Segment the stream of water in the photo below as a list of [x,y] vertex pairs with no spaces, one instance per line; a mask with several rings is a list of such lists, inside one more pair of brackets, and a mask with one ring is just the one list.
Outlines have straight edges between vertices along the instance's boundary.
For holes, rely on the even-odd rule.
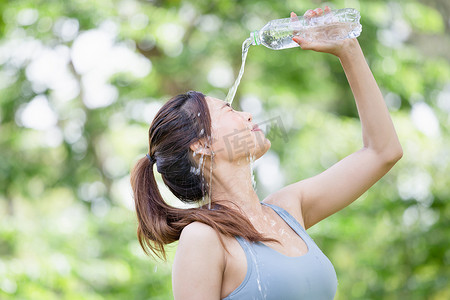
[[225,101],[231,104],[233,100],[240,82],[244,72],[245,64],[246,59],[248,51],[252,43],[252,41],[250,37],[243,42],[242,47],[242,62],[240,70],[237,78],[235,82],[231,88],[230,89],[226,97]]

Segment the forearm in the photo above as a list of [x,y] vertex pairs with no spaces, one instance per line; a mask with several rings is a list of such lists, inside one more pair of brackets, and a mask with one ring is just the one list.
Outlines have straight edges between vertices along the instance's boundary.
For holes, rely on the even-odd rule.
[[385,103],[381,92],[364,57],[363,53],[358,42],[355,38],[349,42],[346,49],[339,57],[355,99],[356,104],[362,127],[363,143],[365,148],[369,148],[389,158],[394,158],[402,154],[402,149],[387,107]]

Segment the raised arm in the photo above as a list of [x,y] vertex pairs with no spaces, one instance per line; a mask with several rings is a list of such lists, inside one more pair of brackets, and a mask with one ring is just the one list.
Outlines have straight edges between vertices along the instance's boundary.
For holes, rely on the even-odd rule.
[[363,142],[364,148],[370,149],[378,154],[383,156],[388,160],[400,158],[402,154],[402,149],[388,110],[386,106],[381,92],[367,64],[362,51],[357,40],[352,38],[347,49],[339,57],[355,99],[358,112],[361,121]]
[[363,145],[362,149],[351,154],[316,176],[302,180],[286,187],[280,191],[295,201],[300,201],[299,209],[306,229],[323,219],[345,207],[358,198],[390,170],[395,163],[402,157],[403,152],[383,97],[365,59],[357,39],[348,39],[341,41],[319,42],[308,42],[295,36],[294,40],[305,50],[311,50],[333,54],[339,58],[343,67],[354,96],[362,127]]

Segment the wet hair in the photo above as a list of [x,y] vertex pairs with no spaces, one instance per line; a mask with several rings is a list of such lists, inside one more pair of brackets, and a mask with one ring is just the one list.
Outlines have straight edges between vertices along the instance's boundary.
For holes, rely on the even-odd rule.
[[165,260],[166,256],[164,246],[178,240],[184,227],[193,222],[198,221],[210,226],[218,233],[221,244],[225,247],[221,234],[229,237],[240,236],[250,241],[276,241],[273,239],[266,238],[255,229],[247,217],[238,211],[213,200],[213,210],[205,207],[183,209],[174,207],[166,203],[160,194],[154,174],[153,163],[156,163],[157,170],[161,175],[164,183],[175,196],[185,203],[201,203],[203,196],[208,195],[208,188],[204,179],[203,172],[194,159],[190,145],[203,138],[211,138],[211,119],[205,97],[202,93],[194,91],[189,92],[175,96],[166,102],[157,113],[152,122],[149,131],[149,148],[148,157],[145,156],[138,161],[131,172],[131,182],[138,222],[137,234],[139,242],[145,253],[149,255],[153,254]]

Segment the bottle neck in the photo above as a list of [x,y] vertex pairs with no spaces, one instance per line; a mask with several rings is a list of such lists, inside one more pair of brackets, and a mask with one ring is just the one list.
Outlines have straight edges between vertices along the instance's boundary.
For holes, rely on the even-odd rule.
[[252,45],[260,45],[261,43],[261,41],[259,35],[259,31],[253,31],[252,33],[251,31],[250,38],[251,36]]

